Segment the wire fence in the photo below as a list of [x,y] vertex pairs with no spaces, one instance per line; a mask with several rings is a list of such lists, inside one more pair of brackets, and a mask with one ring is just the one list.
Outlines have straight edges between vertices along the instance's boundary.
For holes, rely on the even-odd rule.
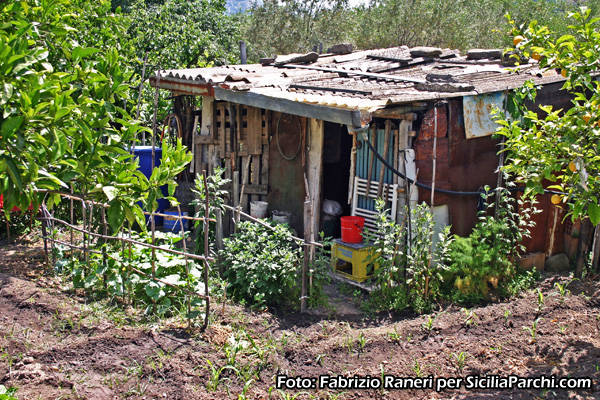
[[[212,263],[220,261],[217,257],[210,256],[213,248],[209,239],[209,224],[215,221],[217,230],[222,229],[221,212],[217,212],[217,219],[210,217],[209,200],[210,196],[205,170],[201,175],[204,182],[204,216],[197,217],[185,215],[181,212],[181,208],[177,206],[177,215],[143,211],[151,223],[158,216],[174,218],[179,225],[183,249],[176,249],[156,244],[156,228],[154,222],[150,224],[151,243],[147,243],[132,237],[132,226],[125,227],[125,223],[117,232],[109,233],[106,211],[111,205],[89,199],[80,194],[46,190],[39,190],[39,192],[57,195],[70,201],[69,218],[58,218],[49,211],[45,203],[41,205],[37,219],[42,222],[42,237],[44,241],[44,251],[46,263],[49,268],[57,265],[57,245],[69,248],[73,260],[77,251],[77,257],[83,258],[84,265],[89,267],[91,254],[100,255],[103,263],[109,259],[124,266],[122,271],[133,272],[147,278],[152,282],[169,287],[183,295],[186,300],[188,311],[191,311],[191,298],[200,298],[206,303],[202,330],[207,329],[210,310],[209,272]],[[185,274],[190,277],[190,260],[200,261],[202,265],[202,275],[204,287],[204,293],[192,290],[189,285],[179,285],[156,275],[157,252],[165,253],[184,258]],[[201,222],[202,231],[198,230],[197,235],[204,234],[203,254],[198,254],[188,251],[183,221]],[[151,249],[151,271],[147,272],[133,265],[132,254],[132,246]],[[242,211],[241,207],[224,206],[236,225],[242,219],[254,222],[274,231],[273,226]],[[323,247],[323,243],[313,242],[292,235],[292,239],[307,250],[316,247]],[[129,254],[129,263],[123,263],[124,257],[117,258],[106,250],[111,247],[121,249],[121,255]],[[69,239],[58,237],[58,225],[66,229],[62,232],[70,232]],[[81,204],[81,215],[75,219],[75,208],[77,203]],[[217,236],[216,253],[223,248],[218,239],[221,233]],[[85,274],[93,274],[88,269]],[[190,326],[192,318],[187,318]],[[76,231],[79,235],[75,236]]]
[[[71,249],[71,256],[75,256],[73,251],[78,250],[84,259],[85,265],[89,265],[89,254],[97,254],[102,256],[103,261],[111,259],[118,263],[123,260],[110,255],[106,248],[109,243],[116,244],[124,251],[127,246],[130,263],[122,264],[123,271],[127,269],[143,276],[155,283],[167,286],[177,291],[184,296],[188,312],[188,325],[191,326],[192,314],[192,297],[203,299],[205,303],[204,321],[201,330],[207,329],[210,310],[209,279],[210,262],[217,260],[211,255],[211,245],[209,239],[209,223],[216,220],[210,218],[209,193],[205,170],[202,174],[205,190],[204,194],[205,200],[203,217],[195,217],[183,215],[179,206],[177,206],[178,214],[174,217],[179,225],[183,246],[183,251],[177,250],[156,244],[156,228],[154,223],[150,224],[151,243],[147,243],[132,238],[132,228],[130,223],[127,231],[124,225],[112,235],[108,235],[108,225],[105,211],[110,205],[87,199],[83,196],[72,193],[51,192],[71,201],[70,208],[70,222],[56,217],[51,214],[43,202],[38,218],[42,223],[42,235],[47,266],[56,265],[55,252],[55,244],[61,245]],[[190,260],[197,260],[203,263],[202,273],[204,288],[204,294],[190,289],[189,285],[179,285],[157,276],[156,272],[157,252],[162,252],[184,257],[184,261],[186,277],[185,281],[189,283],[190,275]],[[203,224],[204,244],[203,255],[195,254],[188,251],[183,220],[197,221]],[[147,273],[132,265],[132,245],[151,249],[151,272]],[[57,224],[66,228],[70,231],[70,242],[57,238]],[[74,217],[74,202],[80,202],[82,209],[82,225],[77,224]],[[152,222],[155,216],[172,217],[174,216],[155,212],[144,212]],[[100,221],[94,221],[94,207],[100,208]],[[80,240],[75,240],[74,232],[78,232],[83,235]],[[102,233],[95,232],[94,227],[102,229]],[[96,244],[92,243],[92,238],[96,238]],[[94,249],[97,245],[101,250]]]

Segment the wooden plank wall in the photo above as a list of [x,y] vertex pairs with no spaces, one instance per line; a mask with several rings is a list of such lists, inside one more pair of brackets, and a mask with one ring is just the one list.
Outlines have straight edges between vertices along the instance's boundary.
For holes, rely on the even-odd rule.
[[[249,212],[251,201],[265,201],[268,193],[269,175],[269,136],[268,131],[270,112],[266,110],[224,102],[216,102],[210,97],[203,97],[203,107],[202,122],[200,133],[195,139],[195,167],[198,172],[205,168],[210,174],[214,172],[214,165],[220,165],[226,168],[224,177],[231,180],[238,178],[237,185],[239,193],[243,184],[244,189],[240,204],[245,212]],[[236,206],[241,199],[234,199],[232,195],[227,197],[228,204]],[[235,185],[232,181],[225,189],[232,193]]]

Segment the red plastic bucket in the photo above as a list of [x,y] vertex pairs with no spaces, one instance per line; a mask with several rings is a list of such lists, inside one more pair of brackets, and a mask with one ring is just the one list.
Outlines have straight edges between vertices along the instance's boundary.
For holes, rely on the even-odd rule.
[[346,243],[359,243],[363,241],[362,232],[364,228],[365,219],[363,217],[353,216],[346,216],[341,218],[341,240]]

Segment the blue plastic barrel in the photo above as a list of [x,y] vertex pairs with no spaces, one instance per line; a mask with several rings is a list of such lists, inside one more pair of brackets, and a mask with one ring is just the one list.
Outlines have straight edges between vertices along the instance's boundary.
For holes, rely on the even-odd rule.
[[[173,232],[177,233],[181,232],[181,224],[179,220],[179,213],[176,211],[165,211],[164,213],[170,217],[164,217],[163,231],[168,232]],[[188,230],[188,219],[182,219],[183,225],[184,230]],[[189,214],[186,212],[182,212],[182,216],[186,216]]]
[[[139,165],[138,169],[148,178],[151,176],[153,168],[152,165],[152,146],[136,146],[133,153],[139,161]],[[162,147],[155,147],[154,152],[155,154],[154,167],[161,165],[162,151]],[[162,213],[169,207],[169,202],[165,199],[159,199],[157,212]],[[163,225],[163,217],[155,216],[155,224],[159,225]],[[168,189],[166,184],[160,188],[164,196],[168,196]],[[146,221],[150,218],[147,216]]]

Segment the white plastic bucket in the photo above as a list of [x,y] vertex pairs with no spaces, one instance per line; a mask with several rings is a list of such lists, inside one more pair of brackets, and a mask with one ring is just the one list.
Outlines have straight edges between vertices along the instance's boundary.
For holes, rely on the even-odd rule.
[[255,218],[262,219],[266,218],[267,216],[267,212],[268,204],[267,202],[259,201],[253,201],[251,202],[250,203],[250,215]]
[[292,213],[288,211],[278,211],[276,210],[272,212],[272,218],[275,223],[279,224],[283,224],[287,223],[289,225],[291,222]]

